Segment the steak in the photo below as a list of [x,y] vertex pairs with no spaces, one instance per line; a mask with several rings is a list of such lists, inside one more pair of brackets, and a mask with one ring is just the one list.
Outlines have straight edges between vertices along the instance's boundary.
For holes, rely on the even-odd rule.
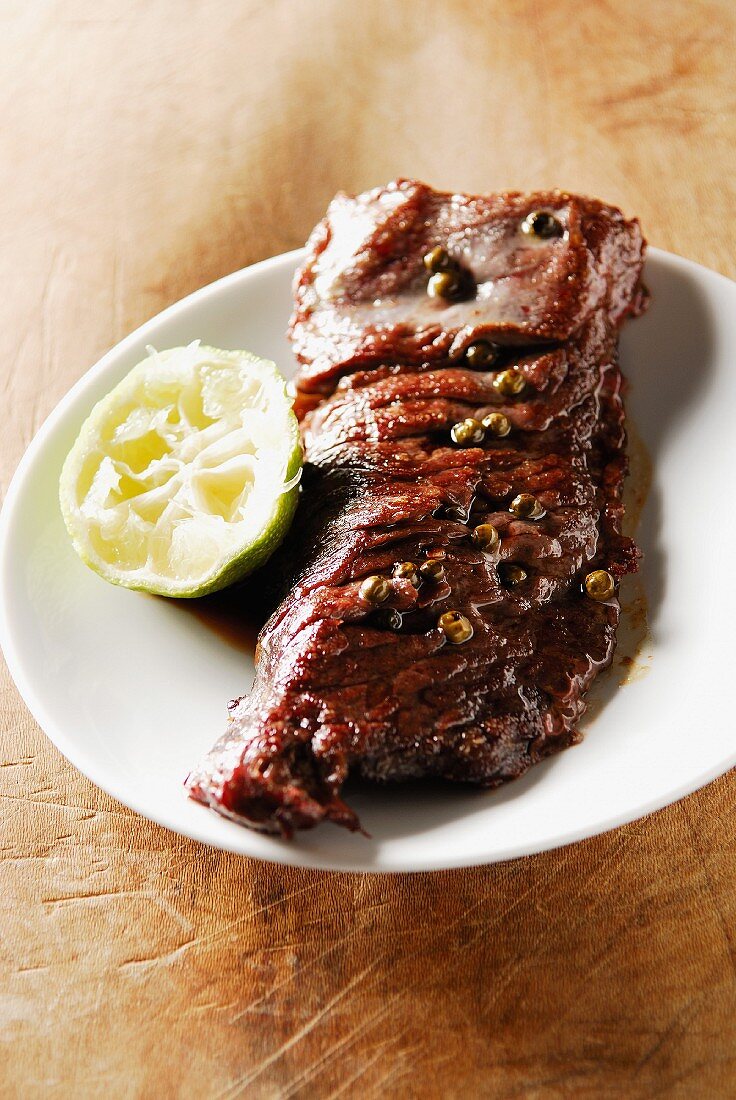
[[[287,835],[326,819],[356,830],[360,823],[340,795],[348,772],[381,781],[433,776],[490,787],[523,774],[531,764],[574,743],[589,684],[612,659],[619,613],[614,584],[637,565],[638,550],[621,532],[621,497],[626,468],[622,380],[616,350],[618,326],[646,303],[640,279],[645,245],[637,222],[596,201],[557,192],[473,197],[442,194],[408,180],[354,198],[339,195],[310,239],[306,260],[297,277],[291,335],[300,365],[297,382],[306,460],[301,500],[290,536],[261,574],[276,607],[260,635],[252,694],[231,703],[228,730],[188,781],[190,795],[246,825]],[[439,247],[440,267],[454,278],[452,297],[431,299],[424,257]],[[603,590],[585,586],[592,573],[604,581]],[[541,210],[540,233],[527,231]]]
[[[302,390],[330,392],[336,376],[347,368],[401,361],[440,361],[459,356],[466,347],[483,337],[511,345],[567,340],[597,309],[602,309],[615,326],[638,304],[644,243],[637,222],[626,221],[620,211],[596,201],[561,192],[472,196],[439,193],[416,181],[401,180],[357,197],[338,194],[307,243],[308,257],[295,283],[296,308],[290,328],[295,354],[302,364],[299,383]],[[427,296],[427,275],[422,258],[436,245],[442,245],[473,277],[476,292],[471,299],[440,305]],[[563,234],[540,238],[518,231],[529,214],[540,209],[554,214]]]

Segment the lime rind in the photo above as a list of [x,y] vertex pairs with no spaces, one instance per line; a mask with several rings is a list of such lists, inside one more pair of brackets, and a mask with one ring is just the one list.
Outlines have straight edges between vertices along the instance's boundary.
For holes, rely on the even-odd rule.
[[285,536],[297,505],[302,458],[298,426],[284,382],[273,363],[242,351],[223,351],[195,344],[150,354],[93,408],[64,464],[60,481],[60,507],[75,549],[88,566],[113,584],[182,599],[202,596],[232,584],[263,564]]

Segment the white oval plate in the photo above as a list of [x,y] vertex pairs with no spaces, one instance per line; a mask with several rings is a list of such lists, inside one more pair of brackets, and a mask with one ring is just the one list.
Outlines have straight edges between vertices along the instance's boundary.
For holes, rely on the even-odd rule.
[[534,768],[526,777],[495,793],[431,785],[357,788],[351,799],[371,838],[324,825],[289,842],[251,832],[188,800],[181,785],[188,771],[222,732],[227,700],[251,688],[253,660],[177,603],[111,587],[84,567],[71,548],[58,510],[57,485],[62,461],[93,404],[144,356],[148,343],[162,349],[200,338],[209,345],[248,349],[276,361],[287,376],[295,368],[284,331],[290,308],[290,281],[300,253],[285,254],[224,278],[171,307],[124,340],[82,378],[48,419],[27,451],[10,486],[0,522],[0,635],[10,670],[33,716],[67,758],[106,791],[145,816],[181,834],[238,853],[300,866],[365,871],[413,871],[481,864],[540,851],[591,836],[646,814],[696,789],[736,763],[736,741],[731,692],[736,606],[733,578],[734,518],[729,477],[736,464],[736,368],[736,283],[683,259],[652,249],[646,272],[653,299],[648,315],[624,327],[622,364],[631,382],[629,417],[652,456],[654,476],[638,536],[645,553],[641,576],[649,603],[650,634],[637,657],[638,676],[622,687],[615,669],[602,680],[582,744]]

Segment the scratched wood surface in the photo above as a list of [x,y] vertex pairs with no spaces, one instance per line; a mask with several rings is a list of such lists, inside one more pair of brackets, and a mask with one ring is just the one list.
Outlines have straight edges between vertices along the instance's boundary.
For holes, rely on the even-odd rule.
[[[4,670],[0,697],[0,1093],[4,1096],[259,1097],[730,1097],[736,1092],[736,897],[733,774],[646,820],[570,848],[500,866],[444,874],[388,877],[311,873],[273,867],[209,850],[151,825],[101,793],[62,758],[36,727]],[[736,13],[730,0],[577,3],[386,0],[0,0],[0,269],[1,491],[35,430],[76,378],[126,332],[180,297],[233,269],[300,244],[335,189],[357,190],[403,173],[467,190],[559,186],[600,195],[639,215],[652,243],[736,275],[733,201]]]

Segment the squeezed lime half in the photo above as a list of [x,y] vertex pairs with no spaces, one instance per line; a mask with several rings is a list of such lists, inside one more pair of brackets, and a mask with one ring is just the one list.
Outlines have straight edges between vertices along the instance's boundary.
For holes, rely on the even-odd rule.
[[60,507],[76,551],[87,565],[111,583],[171,597],[190,598],[212,593],[238,580],[262,565],[286,535],[296,507],[302,458],[298,427],[284,380],[273,363],[243,351],[224,351],[195,344],[158,352],[154,350],[93,408],[64,464],[60,481]]

